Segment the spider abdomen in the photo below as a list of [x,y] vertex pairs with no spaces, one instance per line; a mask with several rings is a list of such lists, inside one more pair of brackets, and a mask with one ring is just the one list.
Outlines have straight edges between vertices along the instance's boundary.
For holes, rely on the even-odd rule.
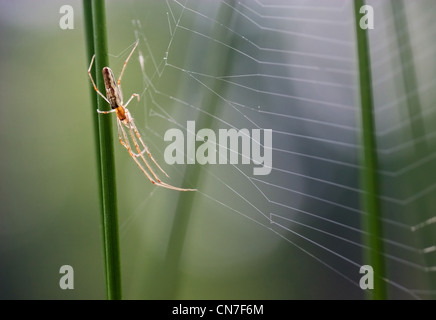
[[114,75],[112,71],[109,67],[104,67],[102,71],[105,86],[106,92],[106,96],[110,103],[111,108],[113,109],[117,109],[118,107],[122,106],[122,95],[121,91],[116,83]]

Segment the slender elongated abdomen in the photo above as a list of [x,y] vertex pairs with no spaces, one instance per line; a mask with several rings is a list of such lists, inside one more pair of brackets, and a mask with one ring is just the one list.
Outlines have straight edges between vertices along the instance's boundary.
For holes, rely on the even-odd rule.
[[123,104],[123,100],[121,91],[116,83],[114,75],[112,71],[109,67],[104,67],[102,71],[105,85],[106,92],[106,96],[110,103],[111,108],[116,110],[117,117],[122,121],[126,119],[126,116],[124,108],[122,105]]
[[109,67],[104,67],[102,71],[105,86],[106,92],[106,96],[110,103],[112,109],[115,109],[122,105],[122,95],[116,83],[114,75],[112,71]]

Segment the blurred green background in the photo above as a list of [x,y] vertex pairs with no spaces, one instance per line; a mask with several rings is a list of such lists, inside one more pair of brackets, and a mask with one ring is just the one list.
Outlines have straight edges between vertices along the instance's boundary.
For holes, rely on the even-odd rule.
[[[154,155],[170,175],[172,185],[181,186],[186,166],[164,164],[164,131],[176,127],[183,128],[190,119],[216,130],[223,128],[273,128],[273,170],[269,176],[252,176],[252,166],[194,166],[199,176],[198,185],[182,185],[199,188],[191,207],[177,207],[180,193],[151,186],[119,143],[115,144],[123,287],[124,299],[174,298],[179,299],[364,299],[366,293],[358,287],[363,254],[359,175],[359,120],[356,57],[351,1],[204,1],[106,1],[110,64],[117,75],[137,36],[141,39],[138,50],[145,58],[144,74],[135,55],[127,68],[123,82],[124,97],[136,91],[143,99],[128,106]],[[105,299],[105,288],[97,178],[90,95],[81,1],[0,1],[0,151],[0,299]],[[370,33],[377,135],[379,145],[382,203],[389,297],[434,299],[436,294],[435,263],[435,119],[436,85],[434,0],[416,0],[399,7],[386,0],[369,2],[375,9],[376,25]],[[59,8],[66,3],[74,8],[74,30],[61,30]],[[60,267],[67,264],[74,268],[74,290],[59,289]],[[182,227],[187,235],[175,239],[180,260],[168,255],[168,248]],[[167,279],[174,259],[178,261],[175,282]],[[189,211],[189,216],[177,226],[177,215]]]

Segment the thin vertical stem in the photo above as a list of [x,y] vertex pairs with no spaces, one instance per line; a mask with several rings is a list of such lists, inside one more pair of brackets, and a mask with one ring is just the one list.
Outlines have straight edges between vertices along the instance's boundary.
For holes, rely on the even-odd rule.
[[378,161],[375,128],[373,99],[370,55],[367,30],[360,28],[360,21],[361,17],[360,8],[365,5],[365,0],[354,0],[355,12],[355,24],[357,43],[361,108],[362,140],[363,149],[361,157],[362,165],[361,180],[363,192],[363,207],[366,214],[364,224],[367,230],[368,235],[366,240],[370,249],[367,258],[367,263],[374,269],[374,288],[371,293],[373,299],[386,299],[387,294],[386,289],[386,284],[384,280],[385,270],[385,262],[383,258],[382,228],[380,204],[378,196],[379,194]]
[[[162,294],[161,298],[170,299],[175,299],[179,291],[180,281],[180,265],[186,237],[188,230],[191,213],[197,192],[182,192],[179,197],[176,209],[175,218],[173,222],[172,228],[165,260],[165,274],[166,280],[161,290]],[[207,61],[218,68],[224,74],[228,74],[227,69],[231,67],[232,55],[232,51],[225,47],[223,50],[211,52]],[[222,93],[225,89],[225,82],[219,81],[212,85],[211,94],[205,95],[202,105],[207,106],[208,114],[218,115],[218,107],[220,100],[216,93]],[[182,184],[199,188],[201,177],[200,167],[191,165],[187,167]],[[197,128],[211,128],[213,124],[213,117],[199,117],[196,122]],[[225,25],[230,25],[232,18],[232,14],[226,11],[227,6],[222,6],[218,14]],[[229,42],[234,41],[235,38],[230,32],[227,36]],[[225,66],[223,70],[221,66]]]
[[[100,113],[97,118],[99,149],[98,147],[100,162],[100,177],[102,201],[102,222],[107,294],[107,298],[111,300],[121,299],[121,277],[118,228],[116,184],[115,177],[115,165],[111,117]],[[103,67],[108,65],[105,11],[104,0],[93,0],[90,5],[84,1],[85,21],[92,16],[92,30],[90,24],[85,22],[85,27],[87,27],[87,36],[92,38],[93,46],[95,54],[95,70],[102,70]],[[94,93],[94,98],[97,102],[98,109],[103,110],[109,110],[110,106],[98,95]],[[101,72],[95,72],[96,84],[98,88],[104,88],[103,77]],[[97,112],[93,104],[93,112]]]
[[410,127],[413,137],[418,141],[414,144],[416,152],[416,158],[420,159],[428,154],[428,145],[426,139],[419,141],[418,139],[425,137],[425,127],[422,112],[422,108],[420,99],[418,82],[415,68],[414,67],[414,56],[409,32],[408,24],[404,2],[401,0],[391,0],[392,13],[393,17],[395,36],[397,43],[398,53],[402,67],[402,79],[404,86],[408,115],[409,119],[415,119],[410,122]]
[[[84,16],[85,32],[86,44],[87,56],[87,60],[86,67],[88,67],[94,53],[94,45],[92,15],[92,6],[91,1],[87,0],[83,0]],[[97,96],[95,95],[95,91],[92,86],[89,86],[91,95],[91,112],[93,120],[94,136],[94,143],[96,150],[96,166],[98,178],[99,182],[101,181],[101,174],[100,165],[101,159],[100,154],[100,150],[98,118],[98,114],[96,111],[98,107],[97,104]],[[98,182],[100,205],[100,210],[103,206],[102,199],[101,187],[101,183]],[[95,79],[95,63],[90,71],[93,78]]]

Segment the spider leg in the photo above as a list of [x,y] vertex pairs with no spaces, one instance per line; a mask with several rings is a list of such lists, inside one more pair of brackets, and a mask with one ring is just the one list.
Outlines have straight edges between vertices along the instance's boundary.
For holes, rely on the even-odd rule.
[[97,112],[103,114],[107,114],[112,113],[116,111],[115,109],[112,109],[108,111],[102,111],[98,109],[97,108]]
[[137,159],[137,155],[133,153],[130,144],[128,137],[119,119],[117,119],[118,133],[120,142],[128,151],[130,155],[138,166],[143,172],[150,181],[151,183],[156,184],[156,180],[155,182],[150,175],[141,164]]
[[[154,172],[144,157],[143,155],[145,148],[142,152],[133,132],[135,127],[134,128],[130,122],[131,127],[127,127],[130,133],[131,138],[139,154],[133,152],[130,144],[128,134],[127,134],[123,125],[120,120],[117,119],[118,132],[119,136],[120,143],[127,149],[130,155],[134,160],[138,166],[152,183],[158,186],[168,189],[178,191],[198,191],[195,189],[187,189],[176,187],[161,181]],[[142,159],[146,166],[153,176],[158,181],[154,181],[153,179],[147,171],[143,166],[138,159],[139,156]]]
[[165,176],[169,178],[169,176],[161,167],[154,158],[150,152],[148,148],[142,139],[132,117],[130,117],[130,122],[132,126],[132,128],[137,138],[140,142],[145,151],[152,161],[161,172],[165,174]]
[[163,182],[159,183],[156,183],[156,185],[161,187],[173,190],[180,191],[197,191],[197,189],[188,189],[176,187]]
[[145,158],[138,143],[134,133],[136,128],[130,117],[129,121],[130,120],[128,124],[125,125],[128,126],[129,132],[132,140],[138,153],[138,155],[143,161],[151,173],[158,183],[161,183],[161,181],[151,167]]
[[138,45],[139,43],[139,39],[138,39],[135,44],[132,50],[127,58],[124,63],[122,69],[120,73],[120,75],[117,81],[117,84],[121,90],[121,80],[127,64],[131,57],[134,51]]
[[139,102],[140,98],[141,97],[137,94],[135,92],[123,106],[125,109],[127,106],[135,96]]
[[88,69],[88,74],[91,81],[93,85],[95,91],[109,104],[111,104],[110,103],[106,97],[99,91],[93,79],[91,74],[91,70],[95,57],[95,55],[93,55],[90,65]]

